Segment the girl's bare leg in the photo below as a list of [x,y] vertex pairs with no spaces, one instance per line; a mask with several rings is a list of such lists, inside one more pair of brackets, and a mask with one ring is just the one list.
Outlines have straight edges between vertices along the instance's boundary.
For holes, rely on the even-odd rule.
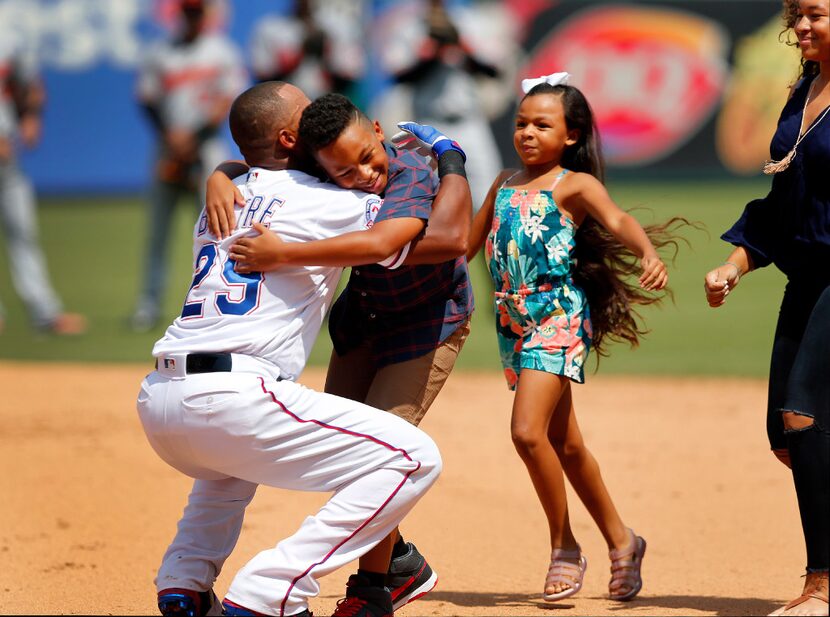
[[609,557],[612,561],[612,576],[609,586],[609,593],[612,599],[626,600],[635,596],[643,585],[639,574],[646,543],[625,527],[603,482],[597,461],[586,447],[577,423],[572,401],[570,383],[560,398],[549,428],[549,438],[562,464],[565,474],[601,531],[609,549]]
[[[548,436],[551,419],[568,384],[567,378],[524,368],[520,374],[513,406],[511,425],[511,434],[515,448],[525,464],[549,524],[551,547],[572,551],[577,549],[578,545],[573,535],[569,521],[563,469],[558,456]],[[546,593],[556,593],[569,589],[569,585],[562,583],[546,589]]]
[[612,501],[601,475],[598,463],[585,444],[574,411],[570,382],[566,382],[549,425],[548,437],[562,465],[563,470],[575,491],[598,526],[606,542],[609,549],[623,549],[628,547],[630,540],[629,532],[623,523]]

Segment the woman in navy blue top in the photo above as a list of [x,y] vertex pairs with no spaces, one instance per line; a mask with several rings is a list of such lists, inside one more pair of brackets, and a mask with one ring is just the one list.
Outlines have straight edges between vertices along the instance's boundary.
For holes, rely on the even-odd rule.
[[770,149],[772,160],[765,165],[764,172],[773,175],[771,192],[764,198],[749,202],[739,220],[721,237],[736,246],[726,261],[705,276],[706,297],[711,307],[721,306],[746,272],[774,263],[788,278],[773,342],[768,395],[767,430],[773,453],[792,470],[806,545],[807,573],[803,594],[772,615],[828,615],[828,556],[830,540],[830,356],[830,0],[788,0],[784,6],[784,17],[802,53],[802,74],[780,116]]

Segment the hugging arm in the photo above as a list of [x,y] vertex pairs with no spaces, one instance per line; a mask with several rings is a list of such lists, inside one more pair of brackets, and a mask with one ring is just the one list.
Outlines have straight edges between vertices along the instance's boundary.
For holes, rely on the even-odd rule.
[[255,222],[254,228],[260,235],[238,239],[230,249],[229,255],[236,263],[235,270],[241,273],[267,271],[286,265],[313,265],[342,267],[375,263],[392,267],[399,266],[411,240],[424,229],[424,220],[410,217],[401,217],[378,222],[370,230],[350,232],[331,238],[306,242],[286,242],[266,227]]
[[[444,177],[434,200],[428,222],[417,216],[396,216],[377,221],[371,229],[346,233],[336,237],[306,242],[285,242],[273,233],[264,233],[265,228],[259,229],[261,236],[239,239],[229,253],[237,263],[236,270],[240,273],[269,270],[285,265],[350,266],[377,263],[391,268],[406,264],[442,263],[465,253],[471,215],[471,200],[469,187],[464,176],[452,174]],[[382,208],[393,207],[388,199]],[[416,199],[425,200],[425,195],[419,195]],[[409,258],[417,250],[414,260]]]
[[425,232],[412,242],[405,264],[410,265],[434,263],[441,263],[465,254],[467,249],[472,216],[472,201],[469,185],[465,177],[457,174],[450,174],[443,177],[432,208]]
[[285,265],[349,266],[376,263],[385,264],[390,258],[396,266],[444,262],[465,254],[471,219],[471,200],[469,187],[465,178],[457,175],[448,175],[443,179],[435,200],[426,233],[424,233],[426,222],[422,219],[408,216],[386,219],[378,222],[369,230],[351,232],[332,238],[307,242],[285,242],[266,228],[254,226],[261,235],[237,240],[229,255],[237,262],[236,269],[240,273],[269,270]]
[[237,186],[231,180],[248,172],[249,166],[243,161],[230,160],[220,163],[208,178],[206,194],[206,212],[209,231],[215,238],[222,239],[228,236],[234,230],[236,222],[234,208],[235,204],[244,205],[245,201]]
[[[408,122],[398,124],[405,132],[395,137],[404,136],[407,148],[422,146],[431,150],[438,160],[438,171],[441,182],[434,199],[426,193],[408,193],[409,184],[388,187],[382,211],[396,213],[375,223],[370,230],[347,233],[334,238],[303,243],[287,243],[255,226],[261,236],[240,239],[231,249],[231,257],[237,262],[236,271],[241,272],[269,270],[284,265],[348,266],[375,263],[391,267],[407,264],[440,263],[466,253],[472,210],[472,199],[464,170],[465,154],[458,144],[430,126]],[[428,213],[431,230],[423,235],[426,222],[420,215]],[[411,242],[419,237],[419,243]]]
[[460,145],[433,127],[412,122],[402,122],[397,125],[403,131],[392,138],[392,142],[400,148],[411,149],[425,155],[432,154],[436,161],[440,184],[438,191],[432,202],[426,231],[412,243],[405,264],[410,265],[440,263],[466,255],[472,218],[472,198],[464,167],[466,156]]

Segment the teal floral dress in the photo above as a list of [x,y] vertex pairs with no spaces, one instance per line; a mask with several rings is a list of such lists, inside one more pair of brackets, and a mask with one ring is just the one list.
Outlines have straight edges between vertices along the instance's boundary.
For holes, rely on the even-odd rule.
[[[527,368],[565,376],[578,383],[584,383],[584,366],[591,344],[591,325],[587,302],[583,291],[573,284],[572,276],[576,226],[557,206],[550,190],[520,190],[507,187],[503,184],[496,195],[492,227],[485,245],[487,264],[495,286],[496,327],[501,360],[510,389],[515,390],[520,370]],[[556,179],[553,186],[566,174],[566,169]]]

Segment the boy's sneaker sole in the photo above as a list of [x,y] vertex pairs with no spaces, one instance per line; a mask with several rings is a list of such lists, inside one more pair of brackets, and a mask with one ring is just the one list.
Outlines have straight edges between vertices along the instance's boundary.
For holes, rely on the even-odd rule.
[[397,610],[403,606],[429,593],[437,584],[438,576],[413,544],[407,543],[409,547],[408,553],[392,560],[389,572],[389,585],[391,592],[394,610]]

